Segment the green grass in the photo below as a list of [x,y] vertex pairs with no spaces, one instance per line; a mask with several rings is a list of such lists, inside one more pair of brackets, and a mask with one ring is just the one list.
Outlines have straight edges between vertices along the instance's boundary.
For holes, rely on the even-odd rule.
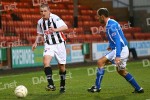
[[[43,71],[32,72],[24,74],[19,74],[3,76],[0,77],[0,100],[20,100],[14,95],[14,91],[15,87],[14,81],[17,82],[16,85],[21,85],[19,84],[25,85],[28,89],[28,94],[26,98],[21,98],[24,100],[143,100],[150,99],[150,66],[146,67],[142,67],[142,61],[138,61],[140,62],[132,62],[128,63],[127,67],[129,72],[133,75],[139,84],[144,88],[145,92],[144,94],[133,94],[131,93],[134,89],[130,86],[126,80],[120,76],[118,74],[115,70],[113,72],[114,68],[109,69],[111,72],[106,71],[105,75],[102,82],[102,89],[100,93],[88,93],[87,90],[90,86],[94,84],[95,78],[95,76],[92,70],[92,69],[95,70],[96,66],[85,67],[75,68],[68,68],[67,71],[71,74],[67,75],[66,86],[66,91],[64,94],[60,94],[59,91],[59,81],[58,70],[54,70],[52,74],[55,74],[54,79],[55,79],[56,91],[45,91],[45,89],[44,89],[47,84]],[[88,69],[90,69],[90,76],[88,76]],[[3,89],[2,89],[5,85],[6,87],[7,88]],[[33,84],[33,80],[34,78],[34,83],[36,83],[37,84]],[[8,86],[9,83],[9,88]]]

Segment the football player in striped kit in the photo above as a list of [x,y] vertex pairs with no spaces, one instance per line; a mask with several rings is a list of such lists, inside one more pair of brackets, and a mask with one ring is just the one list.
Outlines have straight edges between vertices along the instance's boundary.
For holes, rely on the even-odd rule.
[[61,18],[56,15],[51,13],[50,10],[49,5],[47,4],[42,4],[40,7],[40,13],[42,17],[42,18],[38,20],[37,27],[37,32],[38,34],[35,42],[32,46],[32,47],[33,52],[36,47],[37,47],[37,43],[39,42],[40,37],[44,37],[44,48],[43,57],[44,71],[47,78],[48,84],[46,88],[46,90],[56,91],[56,88],[53,81],[52,76],[52,70],[50,64],[51,61],[54,56],[55,56],[58,62],[59,73],[60,77],[60,91],[61,93],[65,92],[65,83],[66,71],[65,67],[66,61],[66,54],[65,41],[66,39],[62,31],[67,30],[68,28],[67,26]]

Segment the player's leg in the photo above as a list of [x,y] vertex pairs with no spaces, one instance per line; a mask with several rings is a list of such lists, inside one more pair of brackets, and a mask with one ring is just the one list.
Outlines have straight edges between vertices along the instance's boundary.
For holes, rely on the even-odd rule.
[[117,72],[127,80],[135,89],[134,93],[135,92],[140,93],[144,93],[144,92],[143,88],[140,87],[132,75],[126,71],[126,65],[128,54],[128,49],[126,48],[122,50],[121,55],[121,59],[122,57],[121,62],[119,66],[117,66]]
[[117,68],[117,72],[127,80],[133,87],[134,88],[135,88],[134,94],[135,93],[144,93],[144,92],[143,88],[140,87],[132,75],[124,69],[120,70],[120,68]]
[[105,56],[103,57],[102,58],[98,60],[97,64],[98,66],[96,75],[96,79],[95,84],[98,89],[100,89],[101,85],[101,82],[105,71],[104,68],[105,64],[108,60]]
[[49,90],[47,91],[52,90],[53,91],[57,89],[55,88],[54,83],[52,77],[52,70],[50,66],[50,61],[52,60],[52,56],[46,55],[45,55],[43,59],[44,69],[45,74],[48,82],[48,87],[47,85],[46,90]]
[[90,88],[87,90],[90,92],[100,92],[101,88],[101,83],[105,72],[104,67],[106,62],[110,60],[111,61],[114,57],[114,55],[115,51],[113,50],[107,54],[105,55],[107,56],[104,56],[97,61],[98,68],[97,69],[96,76],[95,85],[94,85]]
[[127,72],[125,68],[119,68],[123,66],[119,66],[118,68],[117,66],[117,72],[127,80],[133,87],[134,89],[135,87],[135,91],[133,92],[138,93],[144,93],[144,91],[142,87],[140,87],[132,75],[128,72]]
[[98,68],[97,69],[96,76],[95,85],[93,85],[90,89],[89,87],[88,92],[100,92],[101,88],[101,84],[104,74],[105,70],[104,69],[105,64],[108,60],[105,56],[101,58],[97,61]]
[[58,62],[59,73],[60,77],[60,90],[61,94],[63,92],[65,92],[65,86],[66,72],[65,63],[66,65],[66,51],[65,44],[63,43],[59,43],[61,44],[57,44],[57,50],[55,51],[55,55]]
[[48,83],[48,84],[46,88],[46,90],[49,90],[47,91],[52,90],[52,91],[56,90],[52,77],[52,69],[50,65],[50,63],[52,59],[52,58],[54,55],[53,49],[49,49],[51,48],[55,48],[53,47],[52,47],[49,45],[45,45],[43,56],[43,58],[44,70]]
[[66,73],[65,64],[58,64],[59,69],[60,81],[60,92],[65,92],[65,87]]

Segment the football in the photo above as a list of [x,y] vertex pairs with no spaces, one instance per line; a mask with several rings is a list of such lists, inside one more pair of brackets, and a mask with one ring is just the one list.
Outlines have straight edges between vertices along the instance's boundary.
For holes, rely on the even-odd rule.
[[25,86],[21,85],[20,85],[16,87],[14,92],[17,97],[22,98],[27,96],[28,92],[27,88]]

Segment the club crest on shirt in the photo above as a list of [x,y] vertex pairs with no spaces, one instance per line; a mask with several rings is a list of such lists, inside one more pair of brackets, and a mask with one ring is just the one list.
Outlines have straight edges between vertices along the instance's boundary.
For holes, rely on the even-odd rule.
[[116,32],[112,33],[112,36],[115,36],[116,34]]
[[45,48],[44,52],[46,52],[51,49],[49,48]]
[[55,19],[58,21],[62,19],[60,18]]
[[44,50],[44,52],[47,52],[47,50]]

